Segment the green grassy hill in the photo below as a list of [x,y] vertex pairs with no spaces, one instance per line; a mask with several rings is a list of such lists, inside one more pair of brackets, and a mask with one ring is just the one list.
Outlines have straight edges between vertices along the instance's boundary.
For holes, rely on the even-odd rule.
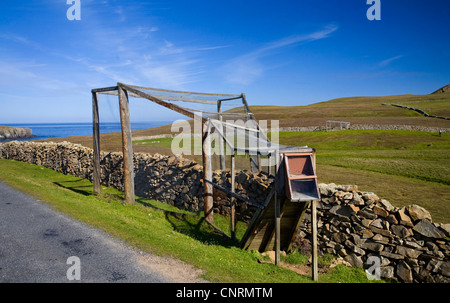
[[[318,178],[320,182],[343,184],[355,184],[365,191],[372,191],[399,207],[412,204],[418,204],[429,210],[436,222],[450,223],[450,145],[450,133],[443,133],[441,137],[436,133],[413,131],[379,130],[346,130],[329,132],[294,132],[280,133],[280,143],[295,146],[307,145],[317,148],[317,160]],[[284,107],[280,106],[249,106],[258,120],[279,120],[280,127],[313,126],[325,126],[326,120],[338,120],[347,121],[353,124],[404,125],[450,128],[450,120],[426,117],[414,111],[389,105],[396,104],[419,108],[430,114],[441,116],[450,117],[450,92],[425,95],[406,95],[375,97],[353,97],[336,99],[305,106]],[[171,138],[134,141],[134,152],[171,154]],[[121,151],[121,137],[119,133],[101,134],[101,149],[107,151]],[[134,137],[161,134],[171,134],[170,125],[132,132]],[[66,138],[52,139],[52,141],[70,141],[92,147],[92,136],[81,136]],[[245,158],[240,158],[237,165],[243,167],[249,163]],[[189,156],[193,159],[201,163],[201,156]]]
[[338,120],[351,122],[353,124],[372,124],[409,125],[450,128],[450,121],[433,118],[428,118],[414,111],[392,106],[389,104],[396,104],[419,108],[430,114],[441,116],[450,117],[450,92],[427,95],[404,95],[377,97],[357,97],[341,98],[309,105],[305,106],[250,106],[251,111],[253,112],[258,120],[280,120],[280,127],[305,126],[325,126],[326,120]]
[[[335,99],[304,106],[269,106],[253,105],[249,99],[250,107],[257,120],[279,120],[280,127],[321,126],[325,126],[327,120],[339,120],[346,121],[356,124],[399,125],[405,125],[450,128],[450,120],[445,120],[425,117],[417,112],[389,105],[396,104],[420,108],[429,113],[439,116],[450,117],[450,92],[425,95],[405,95],[370,97],[352,97]],[[109,150],[120,151],[121,136],[117,133],[102,134],[103,150]],[[171,124],[159,127],[142,130],[133,131],[133,136],[148,136],[171,133]],[[51,139],[52,141],[59,142],[66,140],[92,147],[92,136],[76,136],[78,137],[60,138]],[[141,149],[141,151],[158,152],[154,149]]]

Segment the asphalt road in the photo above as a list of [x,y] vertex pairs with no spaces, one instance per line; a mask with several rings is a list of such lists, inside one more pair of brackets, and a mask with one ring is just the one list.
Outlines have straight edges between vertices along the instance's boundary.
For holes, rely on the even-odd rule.
[[174,281],[173,276],[184,276],[176,272],[182,267],[176,262],[169,262],[163,258],[143,253],[132,248],[103,232],[68,217],[51,209],[48,205],[34,198],[12,188],[0,182],[0,282],[27,283],[40,282],[44,283],[85,282],[136,282],[145,283],[184,282]]

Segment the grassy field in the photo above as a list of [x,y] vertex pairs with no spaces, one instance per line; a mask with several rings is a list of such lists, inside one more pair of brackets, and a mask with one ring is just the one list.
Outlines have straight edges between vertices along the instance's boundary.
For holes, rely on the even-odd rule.
[[[344,130],[329,132],[322,131],[310,132],[279,132],[279,139],[281,144],[296,146],[313,146],[317,152],[317,166],[319,182],[346,184],[357,184],[361,190],[374,192],[399,207],[412,204],[418,204],[429,210],[436,222],[450,223],[450,134],[445,133],[440,136],[436,133],[415,131],[371,130]],[[144,140],[133,142],[137,146],[144,146],[163,149],[170,154],[171,138],[158,139]],[[248,161],[240,159],[241,167],[248,165]]]
[[[423,95],[405,95],[370,97],[352,97],[335,99],[304,106],[267,106],[253,105],[250,99],[250,108],[257,120],[279,120],[279,127],[325,126],[327,120],[339,120],[346,121],[356,124],[400,125],[424,126],[450,128],[450,121],[441,119],[425,117],[413,111],[392,106],[387,104],[396,104],[412,106],[413,104],[431,114],[445,116],[450,116],[450,92],[437,94]],[[119,133],[102,134],[102,149],[120,151],[121,137]],[[133,137],[158,135],[163,134],[171,134],[171,124],[153,128],[133,131]],[[56,142],[67,140],[76,143],[92,147],[92,136],[78,136],[77,137],[59,138],[51,139]]]
[[[428,209],[436,222],[450,223],[450,133],[443,133],[441,138],[437,133],[432,133],[413,131],[348,130],[333,132],[292,132],[280,134],[280,143],[295,146],[307,145],[317,148],[317,165],[319,182],[358,185],[361,190],[372,191],[399,207],[412,204],[418,204]],[[388,104],[400,104],[422,109],[431,114],[450,117],[450,92],[437,94],[423,95],[407,95],[372,97],[353,97],[336,99],[304,106],[283,107],[279,106],[249,106],[258,120],[278,120],[280,127],[301,126],[324,126],[326,121],[331,119],[351,122],[352,124],[405,125],[450,128],[450,120],[423,117],[417,112],[392,106]],[[171,154],[171,138],[156,139],[135,141],[133,148],[135,152]],[[119,133],[101,135],[101,148],[105,151],[121,151],[121,139]],[[133,137],[172,133],[169,125],[161,127],[133,132]],[[65,140],[92,147],[92,137],[88,136],[51,139],[56,142]],[[237,159],[237,167],[247,167],[249,162],[244,159]],[[200,155],[188,157],[202,164]]]
[[[242,250],[195,214],[180,211],[166,204],[138,197],[136,205],[126,205],[122,203],[123,193],[111,188],[102,187],[102,195],[98,196],[93,195],[91,183],[86,180],[62,174],[40,166],[17,161],[0,159],[0,180],[51,205],[54,209],[93,226],[121,239],[134,247],[153,254],[171,256],[196,266],[204,272],[203,278],[213,282],[279,283],[287,282],[294,283],[312,282],[311,277],[298,274],[286,268],[260,262],[263,258],[258,252]],[[346,267],[339,265],[327,273],[319,274],[319,282],[370,282],[362,269]],[[286,263],[297,264],[306,262],[307,257],[295,253],[286,256]],[[215,214],[215,224],[223,230],[227,230],[228,219]],[[238,224],[237,229],[238,240],[246,230],[245,224]],[[330,255],[319,260],[326,268],[330,263]]]
[[450,185],[450,152],[450,134],[444,134],[440,137],[436,134],[432,133],[413,131],[362,130],[345,130],[329,132],[291,132],[280,133],[280,143],[292,145],[305,145],[314,146],[317,151],[317,160],[320,164],[350,168],[384,173],[390,175],[397,175],[421,180]]
[[[92,196],[92,184],[85,180],[63,175],[37,166],[14,161],[0,160],[0,179],[51,204],[54,208],[82,221],[100,228],[138,248],[157,254],[167,254],[192,264],[205,271],[204,278],[219,282],[311,282],[310,278],[295,273],[284,268],[258,262],[262,257],[257,253],[240,250],[192,213],[177,214],[166,204],[140,198],[134,206],[122,206],[123,193],[104,187],[102,196]],[[430,211],[435,222],[450,223],[450,134],[444,132],[441,137],[436,133],[404,131],[362,130],[347,130],[330,132],[292,132],[280,133],[280,143],[297,146],[309,145],[317,149],[317,168],[319,182],[343,184],[355,184],[363,191],[371,191],[399,207],[412,204],[421,205]],[[354,97],[337,99],[305,106],[282,107],[278,106],[250,106],[258,120],[278,120],[281,127],[298,126],[324,126],[326,121],[331,119],[351,122],[353,124],[406,125],[450,128],[450,121],[425,117],[416,112],[388,105],[399,104],[419,108],[431,114],[450,117],[450,93],[423,95],[409,95],[374,97]],[[331,272],[320,276],[320,282],[368,282],[363,271],[339,266]],[[171,138],[134,141],[134,152],[171,154]],[[101,134],[101,150],[106,151],[121,151],[121,133]],[[134,132],[132,137],[171,134],[170,125]],[[68,141],[92,147],[92,136],[80,136],[47,140],[55,142]],[[228,219],[215,215],[215,224],[223,230],[228,230]],[[248,164],[247,158],[237,158],[237,166]],[[287,256],[286,262],[305,259],[305,257]],[[238,237],[242,236],[245,227],[241,223],[238,227]],[[195,160],[201,163],[201,156],[190,156]]]
[[416,99],[418,100],[411,99],[409,100],[401,100],[397,104],[411,107],[421,109],[430,114],[437,116],[450,117],[450,109],[448,99],[439,95],[442,98],[434,98],[431,100]]
[[357,184],[361,190],[372,191],[399,207],[412,204],[418,204],[429,210],[436,222],[450,223],[450,134],[442,134],[441,137],[434,133],[410,131],[360,130],[343,130],[345,131],[280,133],[280,142],[284,144],[314,146],[317,151],[317,166],[319,182],[345,184]]

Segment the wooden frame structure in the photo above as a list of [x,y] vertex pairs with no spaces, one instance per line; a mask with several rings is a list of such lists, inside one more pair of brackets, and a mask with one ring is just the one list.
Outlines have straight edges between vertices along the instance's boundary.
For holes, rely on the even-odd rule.
[[[262,250],[274,248],[276,255],[276,265],[280,264],[280,249],[288,250],[307,208],[311,206],[312,218],[312,241],[313,279],[317,281],[317,233],[316,200],[320,199],[315,172],[315,150],[309,147],[271,146],[262,148],[238,147],[229,142],[223,132],[222,115],[222,101],[241,99],[243,107],[248,118],[254,120],[255,128],[235,126],[249,132],[256,132],[258,138],[269,141],[257,124],[249,108],[244,94],[235,95],[196,93],[155,89],[117,83],[117,86],[92,89],[93,127],[93,187],[94,193],[99,194],[101,190],[99,111],[98,94],[117,95],[119,100],[124,170],[124,191],[126,204],[133,204],[135,200],[133,154],[129,107],[129,97],[144,98],[184,115],[192,119],[200,120],[202,124],[202,148],[204,193],[204,206],[205,220],[213,225],[213,187],[227,194],[230,198],[230,238],[235,239],[236,216],[235,211],[236,199],[249,203],[258,208],[240,244],[241,248]],[[235,154],[239,150],[252,155],[249,160],[253,172],[261,169],[260,154],[267,155],[274,168],[275,183],[271,192],[263,205],[235,193]],[[231,168],[231,188],[228,189],[212,182],[211,144],[211,131],[214,127],[223,140],[219,140],[220,150],[224,151],[224,144],[231,148],[230,162]],[[295,155],[308,156],[313,174],[301,177],[289,177],[289,171],[288,158]],[[217,104],[216,120],[199,115],[195,112],[172,103],[169,100]],[[294,191],[289,183],[290,179],[314,180],[316,195],[308,195],[306,199],[293,199],[291,195]],[[153,90],[163,92],[182,93],[213,96],[222,96],[218,101],[209,101],[186,98],[159,97],[144,90]],[[225,170],[225,153],[220,153],[220,168]],[[260,240],[255,241],[260,234]]]
[[[125,203],[129,204],[133,204],[135,200],[134,181],[133,153],[129,107],[129,96],[147,99],[160,105],[193,119],[197,119],[201,120],[202,126],[202,155],[204,170],[204,180],[212,180],[211,166],[210,145],[210,138],[207,123],[208,119],[199,115],[194,111],[188,110],[180,106],[165,101],[161,98],[147,93],[142,90],[149,89],[164,92],[182,93],[212,96],[224,96],[226,97],[217,101],[218,112],[221,112],[222,102],[237,99],[242,99],[243,106],[248,112],[248,105],[245,98],[245,94],[236,95],[226,94],[219,94],[199,93],[165,90],[134,86],[121,83],[117,83],[117,86],[92,89],[93,125],[93,149],[94,153],[93,162],[93,187],[94,193],[99,194],[101,190],[100,145],[99,116],[99,111],[98,94],[118,95],[119,101],[121,126],[122,140],[122,147],[124,163],[124,183]],[[213,223],[213,192],[211,182],[205,182],[204,191],[205,215],[207,221]],[[191,99],[173,98],[188,102],[198,102],[211,103],[214,101],[208,101]],[[165,98],[169,100],[172,98],[166,96]],[[221,164],[225,161],[221,159]]]

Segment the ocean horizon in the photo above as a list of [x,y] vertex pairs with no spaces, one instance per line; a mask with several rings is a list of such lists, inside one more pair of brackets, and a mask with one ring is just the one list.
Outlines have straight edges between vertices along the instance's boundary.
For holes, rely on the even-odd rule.
[[[2,124],[0,125],[22,128],[30,128],[34,137],[22,139],[16,139],[14,140],[23,141],[57,138],[73,136],[92,135],[93,133],[93,126],[92,122],[74,122],[70,123],[24,123]],[[134,130],[146,129],[166,125],[171,123],[174,121],[154,121],[150,122],[131,122],[131,129]],[[100,122],[100,133],[121,132],[121,126],[120,122]]]

